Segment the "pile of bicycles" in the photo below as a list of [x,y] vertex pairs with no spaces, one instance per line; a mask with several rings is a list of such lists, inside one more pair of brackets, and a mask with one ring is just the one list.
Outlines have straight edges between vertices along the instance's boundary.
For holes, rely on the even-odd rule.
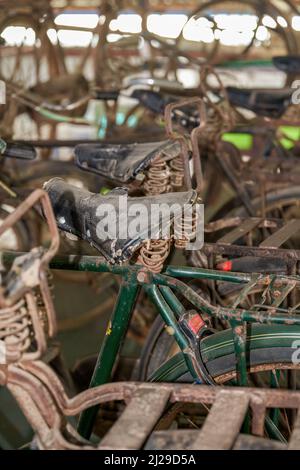
[[[31,438],[22,448],[48,450],[118,450],[299,449],[300,405],[299,380],[300,358],[300,209],[299,115],[291,82],[300,75],[300,58],[294,36],[287,23],[295,9],[288,1],[285,15],[275,0],[266,2],[246,1],[244,6],[258,18],[250,45],[235,54],[244,61],[256,47],[259,58],[266,43],[258,44],[262,25],[271,31],[268,40],[282,45],[282,55],[272,58],[272,68],[285,77],[281,88],[247,88],[226,83],[226,63],[234,59],[225,54],[220,40],[198,53],[186,47],[181,51],[185,28],[198,18],[210,22],[213,33],[218,27],[220,3],[234,10],[234,2],[205,1],[189,18],[176,42],[162,42],[144,32],[140,35],[151,44],[153,60],[145,65],[156,72],[152,76],[133,78],[126,68],[127,86],[113,81],[100,72],[99,58],[109,61],[105,73],[114,71],[111,50],[102,43],[109,33],[109,23],[121,8],[116,2],[102,2],[106,20],[101,22],[98,48],[87,48],[78,74],[70,74],[63,66],[60,75],[25,89],[15,79],[23,49],[18,50],[13,76],[4,78],[9,99],[1,121],[0,162],[0,412],[4,426],[0,430],[0,442],[9,442],[6,432],[14,427],[1,401],[1,392],[8,391],[30,426]],[[97,273],[96,293],[110,293],[111,314],[98,356],[85,358],[78,343],[76,368],[68,370],[57,337],[60,313],[54,304],[51,271],[75,284],[75,273],[80,273],[79,283],[93,283],[93,273]],[[64,122],[91,125],[84,113],[91,99],[103,104],[107,114],[105,139],[60,141],[54,132],[50,139],[15,139],[10,127],[17,115],[27,112],[39,127],[44,119],[51,123]],[[142,112],[141,125],[130,132],[115,122],[118,99],[126,94]],[[181,60],[198,70],[199,85],[193,89],[178,84],[177,75]],[[34,12],[16,6],[16,12],[3,20],[2,30],[16,15],[29,25],[42,15],[37,7]],[[47,52],[51,61],[49,70],[63,63],[63,49],[44,42],[40,54]],[[92,51],[99,76],[90,84],[82,73]],[[53,10],[49,8],[37,26],[41,35],[54,23]],[[125,358],[124,343],[129,336],[137,345],[138,354]],[[52,157],[59,147],[68,147],[70,156],[68,162]],[[163,58],[165,76],[156,76]],[[78,328],[89,315],[85,311]],[[100,316],[104,308],[102,304],[96,314]],[[129,123],[132,109],[124,119]]]

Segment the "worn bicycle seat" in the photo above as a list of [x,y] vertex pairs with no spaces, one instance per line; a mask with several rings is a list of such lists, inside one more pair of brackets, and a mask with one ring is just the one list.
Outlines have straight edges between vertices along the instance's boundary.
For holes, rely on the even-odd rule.
[[20,144],[17,142],[6,142],[1,139],[0,140],[0,152],[3,156],[13,158],[27,160],[32,160],[36,158],[37,154],[35,149],[33,146],[26,144]]
[[178,143],[169,141],[137,144],[109,145],[105,144],[84,144],[80,145],[75,148],[75,159],[77,166],[86,171],[92,172],[114,181],[125,184],[136,178],[137,175],[147,169],[156,156],[165,151],[180,151]]
[[156,114],[163,114],[167,105],[168,104],[175,100],[165,96],[161,93],[150,90],[144,89],[135,89],[132,94],[132,98],[136,99],[147,109]]
[[[174,218],[181,215],[183,205],[196,203],[197,195],[195,191],[191,191],[183,193],[171,193],[153,197],[146,197],[132,198],[127,196],[127,191],[122,188],[117,188],[105,196],[91,193],[86,190],[75,187],[57,177],[44,184],[44,188],[49,195],[52,204],[58,227],[62,230],[89,242],[96,249],[112,264],[119,264],[129,261],[135,251],[143,245],[149,234],[149,224],[148,220],[151,204],[166,204],[170,205],[177,204],[172,213]],[[116,215],[115,220],[116,227],[125,230],[124,236],[114,236],[110,233],[106,240],[99,236],[101,229],[99,225],[107,215],[112,216],[112,212]],[[144,214],[138,216],[140,228],[138,235],[133,237],[128,236],[126,228],[137,218],[135,204],[142,205]],[[160,223],[151,225],[151,234],[153,238],[160,238],[160,227],[165,227],[171,221],[163,214]],[[127,211],[122,205],[127,204]],[[120,203],[120,196],[124,197]],[[133,216],[129,215],[134,212]]]
[[[169,95],[162,94],[161,92],[155,92],[151,90],[136,89],[132,94],[132,97],[138,100],[144,107],[148,109],[155,114],[163,116],[165,111],[165,109],[168,104],[178,102],[178,97]],[[198,111],[193,108],[193,106],[185,106],[174,110],[173,113],[172,118],[175,122],[179,124],[184,128],[191,130],[195,127],[199,125],[199,118]]]
[[276,68],[286,73],[293,73],[297,74],[300,73],[300,55],[289,55],[287,56],[281,56],[275,57],[272,59],[274,64]]
[[[161,92],[154,91],[149,89],[138,88],[134,89],[129,97],[139,101],[140,104],[150,111],[157,115],[163,115],[166,105],[174,101],[176,98],[166,95]],[[105,101],[117,101],[120,95],[121,91],[119,90],[107,90],[109,91],[96,90],[94,93],[94,98],[98,100]]]
[[113,89],[111,90],[94,90],[93,97],[95,100],[106,101],[117,101],[120,95],[120,90]]
[[231,104],[238,107],[250,110],[260,116],[275,118],[280,118],[285,111],[290,106],[292,93],[291,90],[286,90],[276,89],[272,90],[254,89],[241,89],[233,87],[228,87],[227,90],[229,99]]

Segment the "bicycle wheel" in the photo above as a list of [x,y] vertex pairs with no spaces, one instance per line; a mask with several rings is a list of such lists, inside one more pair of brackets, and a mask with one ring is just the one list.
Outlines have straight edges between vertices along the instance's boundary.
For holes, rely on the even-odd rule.
[[[300,326],[269,326],[253,324],[247,340],[249,372],[253,373],[274,370],[300,369],[300,364],[293,364],[295,342],[300,340]],[[183,354],[177,348],[173,337],[167,334],[164,323],[159,316],[154,323],[142,352],[138,373],[138,380],[147,380],[159,382],[194,382],[188,371]],[[226,330],[214,334],[202,340],[200,344],[201,355],[207,369],[217,383],[222,384],[234,379],[236,375],[234,347],[232,330]]]
[[[295,186],[271,190],[265,194],[265,203],[263,204],[262,198],[258,195],[251,200],[251,204],[256,216],[261,216],[263,205],[264,207],[265,216],[269,218],[281,218],[284,220],[288,220],[292,218],[299,218],[300,214],[299,210],[300,200],[300,188]],[[245,206],[241,206],[241,200],[237,197],[232,197],[229,201],[222,205],[218,211],[214,212],[212,216],[209,219],[210,222],[222,219],[226,217],[249,217],[249,214]]]
[[[292,186],[294,187],[289,187],[272,191],[266,194],[265,213],[266,217],[278,217],[287,220],[290,218],[297,218],[297,212],[299,211],[300,197],[300,188],[296,186]],[[252,200],[252,204],[255,211],[258,216],[261,215],[262,202],[260,197],[257,197]],[[237,207],[230,213],[239,216],[244,217],[249,214],[247,214],[245,207]]]
[[[275,1],[248,0],[243,3],[230,0],[212,0],[210,1],[202,1],[200,5],[190,16],[183,28],[177,40],[178,56],[181,50],[190,56],[192,63],[200,56],[204,62],[216,64],[228,60],[240,60],[249,57],[249,53],[255,49],[255,57],[261,59],[270,58],[270,46],[285,54],[297,54],[297,41],[290,25],[291,13],[296,14],[289,3],[284,13]],[[235,15],[233,24],[232,19],[226,17],[238,11],[241,15]],[[247,27],[242,24],[245,20]]]
[[[0,32],[7,41],[6,51],[0,66],[0,73],[2,78],[6,79],[10,82],[28,84],[32,86],[46,79],[53,78],[65,73],[67,71],[62,47],[58,40],[56,44],[50,40],[48,32],[49,28],[53,28],[56,32],[56,26],[54,20],[55,16],[51,6],[43,4],[40,9],[38,6],[12,9],[11,5],[4,7],[0,17]],[[13,32],[17,25],[18,29],[18,39],[14,37]],[[17,51],[15,45],[18,45]]]

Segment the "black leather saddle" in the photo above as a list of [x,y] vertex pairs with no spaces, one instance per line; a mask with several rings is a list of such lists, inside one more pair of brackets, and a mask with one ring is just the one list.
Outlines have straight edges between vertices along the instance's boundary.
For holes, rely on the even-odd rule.
[[36,158],[36,151],[34,147],[28,144],[19,143],[15,142],[5,142],[1,139],[0,145],[0,149],[2,147],[1,155],[12,158],[27,160],[32,160]]
[[[137,89],[132,93],[132,97],[136,99],[147,109],[148,109],[157,115],[164,115],[165,109],[168,104],[174,103],[179,101],[178,98],[179,97],[167,95],[157,92],[150,90]],[[190,131],[195,127],[199,125],[200,121],[199,115],[197,110],[193,109],[193,106],[185,106],[174,110],[172,117],[175,123],[179,124]]]
[[144,89],[135,89],[132,94],[132,98],[137,99],[145,108],[149,110],[155,114],[163,114],[166,106],[175,100],[170,97],[165,96],[161,93],[150,90]]
[[288,90],[276,89],[272,90],[256,89],[241,89],[233,87],[228,87],[227,90],[230,103],[235,106],[253,111],[257,115],[276,119],[281,117],[290,105],[291,103],[292,91],[287,89]]
[[[163,114],[166,105],[175,100],[170,97],[162,93],[150,90],[151,89],[135,88],[129,97],[137,100],[142,105],[147,109],[156,114]],[[94,94],[95,99],[103,101],[117,101],[121,93],[121,90],[107,90],[109,91],[96,90]]]
[[[172,219],[181,216],[184,204],[194,204],[198,198],[195,191],[180,193],[171,193],[153,197],[144,197],[132,198],[127,196],[127,191],[122,188],[118,188],[103,196],[75,187],[58,178],[54,178],[45,184],[44,188],[49,195],[52,204],[58,227],[62,230],[89,242],[96,249],[112,264],[120,264],[130,260],[134,252],[143,245],[149,236],[150,226],[152,239],[160,239],[161,227],[166,227],[170,223],[170,218],[164,211],[158,223],[149,222],[150,207],[154,204],[166,204],[172,207]],[[107,240],[103,236],[104,219],[106,216],[106,228],[108,215],[111,217],[117,229],[121,228],[123,232],[110,232],[106,230]],[[136,236],[129,236],[126,228],[136,221],[137,216],[139,221],[139,230]],[[143,207],[143,212],[136,216],[137,204]],[[119,197],[123,195],[122,202]],[[126,203],[127,210],[123,207]]]
[[289,55],[287,56],[282,56],[274,57],[273,60],[273,64],[274,64],[276,68],[286,73],[299,74],[300,74],[300,55]]
[[164,152],[174,152],[179,154],[180,150],[180,146],[177,142],[165,141],[161,142],[134,144],[111,145],[103,144],[84,144],[80,145],[75,148],[75,158],[77,166],[86,171],[92,172],[122,184],[126,184],[135,179],[137,175],[147,169],[158,155]]

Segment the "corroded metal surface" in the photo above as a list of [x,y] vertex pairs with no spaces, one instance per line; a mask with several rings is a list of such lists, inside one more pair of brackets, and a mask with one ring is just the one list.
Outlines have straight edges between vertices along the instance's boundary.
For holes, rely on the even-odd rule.
[[190,447],[195,450],[226,450],[231,449],[240,430],[246,415],[249,403],[249,396],[242,392],[232,394],[230,389],[219,393],[202,428],[202,429]]
[[[300,392],[229,388],[171,384],[162,384],[118,383],[101,386],[82,393],[71,399],[67,397],[58,379],[45,364],[37,362],[33,364],[25,363],[17,366],[9,366],[3,374],[2,384],[6,384],[17,400],[36,433],[37,442],[41,449],[72,449],[97,448],[79,437],[71,427],[65,425],[64,416],[74,416],[89,406],[104,404],[115,400],[128,402],[127,406],[116,423],[99,445],[98,449],[141,449],[148,440],[146,447],[152,449],[155,442],[155,449],[167,449],[171,439],[172,449],[180,449],[183,442],[186,450],[244,448],[242,447],[281,448],[285,447],[267,440],[250,439],[251,435],[264,438],[264,419],[269,408],[300,409]],[[200,403],[212,408],[200,431],[178,430],[178,439],[175,431],[163,434],[156,432],[153,438],[148,439],[153,429],[163,414],[166,403],[172,404],[179,403]],[[249,408],[253,414],[252,431],[247,441],[246,436],[240,437],[241,426]],[[289,448],[300,449],[299,433],[296,425]],[[237,405],[238,409],[232,408],[233,403]]]
[[[216,266],[222,270],[241,272],[279,273],[294,274],[298,273],[298,263],[300,259],[300,252],[297,247],[297,242],[300,230],[299,219],[284,220],[259,217],[251,218],[234,217],[217,220],[205,226],[205,236],[206,242],[201,252],[189,252],[189,261],[195,266]],[[212,235],[214,238],[214,242],[207,241]]]
[[29,253],[17,258],[8,273],[2,277],[0,291],[0,339],[4,349],[5,362],[10,363],[15,363],[21,360],[35,360],[41,357],[47,350],[47,338],[53,336],[56,332],[56,317],[46,273],[50,259],[56,254],[59,244],[59,236],[49,199],[46,193],[40,190],[36,190],[13,212],[5,219],[0,228],[0,236],[13,226],[36,204],[41,202],[51,235],[51,244],[48,250],[36,248]]
[[145,384],[143,387],[142,384],[133,396],[121,416],[102,441],[101,440],[100,449],[113,449],[132,450],[141,448],[164,411],[169,399],[170,393],[168,389],[158,389],[154,386]]

